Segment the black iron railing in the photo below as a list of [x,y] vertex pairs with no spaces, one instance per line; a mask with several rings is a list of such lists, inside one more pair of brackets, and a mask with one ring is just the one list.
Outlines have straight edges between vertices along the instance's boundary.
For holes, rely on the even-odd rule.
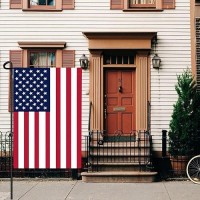
[[[13,172],[13,176],[16,177],[21,177],[19,178],[27,177],[36,178],[34,177],[41,178],[74,178],[73,175],[73,170],[69,169],[17,169],[19,170],[14,169]],[[11,140],[11,136],[10,132],[8,132],[4,133],[0,132],[0,178],[6,178],[10,177],[11,165],[12,164],[11,161],[12,158],[11,153],[11,142],[14,142]],[[82,138],[82,144],[86,143],[85,142],[85,138]]]
[[90,131],[87,140],[87,152],[88,171],[99,171],[107,165],[107,167],[111,166],[136,167],[141,171],[148,170],[152,170],[152,138],[148,131],[132,131],[128,134],[124,133],[120,130],[117,130],[113,135],[107,136],[104,131]]

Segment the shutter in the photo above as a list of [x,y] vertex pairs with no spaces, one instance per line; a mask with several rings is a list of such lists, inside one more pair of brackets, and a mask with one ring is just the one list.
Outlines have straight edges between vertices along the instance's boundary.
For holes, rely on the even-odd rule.
[[10,0],[10,8],[13,9],[18,9],[22,8],[22,0]]
[[[10,60],[13,64],[13,67],[22,67],[22,50],[11,50],[10,53]],[[8,111],[11,112],[11,96],[10,92],[11,88],[10,81],[11,81],[9,78],[9,95],[8,99],[9,97],[8,102],[9,102],[8,107]],[[9,77],[10,79],[10,74]],[[12,110],[13,112],[13,109]]]
[[74,0],[62,0],[62,8],[65,9],[74,9]]
[[13,64],[13,67],[22,67],[22,50],[11,50],[10,53],[10,60]]
[[110,7],[111,9],[122,10],[124,6],[123,3],[124,5],[124,0],[111,0],[110,3]]
[[73,50],[63,50],[62,63],[62,67],[68,68],[72,68],[75,67],[75,51]]
[[175,0],[163,0],[163,9],[175,9]]

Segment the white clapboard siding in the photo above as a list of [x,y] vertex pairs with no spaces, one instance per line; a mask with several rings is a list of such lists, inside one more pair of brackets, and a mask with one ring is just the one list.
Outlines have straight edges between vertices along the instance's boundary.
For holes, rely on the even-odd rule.
[[[88,41],[81,32],[157,32],[158,38],[157,52],[162,60],[162,65],[159,71],[151,67],[151,131],[153,136],[160,136],[162,129],[168,129],[172,111],[177,96],[174,87],[177,75],[182,73],[184,69],[191,67],[190,36],[190,1],[186,0],[176,0],[176,9],[168,10],[161,12],[124,12],[121,10],[110,10],[110,0],[75,0],[75,10],[64,10],[61,12],[33,12],[23,11],[19,9],[9,9],[9,0],[1,0],[0,11],[0,67],[5,61],[9,60],[9,50],[19,50],[17,41],[65,41],[67,44],[67,50],[75,50],[75,65],[79,68],[79,59],[83,53],[89,57],[88,45]],[[0,131],[8,131],[10,126],[10,115],[8,112],[8,72],[0,68]],[[89,96],[87,95],[89,87],[89,75],[88,71],[83,71],[83,77],[82,130],[84,135],[87,135],[89,110]],[[159,144],[156,146],[159,148]]]

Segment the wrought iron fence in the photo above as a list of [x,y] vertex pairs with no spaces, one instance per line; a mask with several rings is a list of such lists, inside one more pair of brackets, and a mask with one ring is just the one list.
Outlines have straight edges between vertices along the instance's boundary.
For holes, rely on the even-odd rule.
[[[82,149],[84,153],[82,161],[82,169],[77,172],[67,169],[33,169],[13,170],[13,177],[22,177],[61,178],[72,178],[77,176],[82,171],[100,171],[103,165],[109,164],[113,167],[116,163],[123,168],[135,164],[139,168],[136,170],[152,170],[157,171],[162,179],[186,177],[186,165],[183,161],[188,159],[195,155],[187,155],[187,157],[179,156],[172,159],[168,152],[168,140],[166,134],[161,136],[152,136],[146,131],[138,131],[140,132],[133,131],[129,134],[123,134],[118,130],[113,136],[107,137],[103,131],[90,131],[88,136],[84,136],[82,139]],[[11,137],[10,132],[4,133],[0,132],[0,177],[2,178],[10,177],[11,161]],[[156,155],[155,150],[158,146],[160,155]],[[200,145],[196,146],[198,150],[197,154],[200,154]]]
[[[24,177],[28,177],[37,178],[35,177],[42,178],[72,178],[77,176],[77,172],[69,169],[22,169],[18,170],[14,169],[13,172],[13,176],[22,178]],[[8,132],[4,133],[0,132],[0,176],[1,178],[5,178],[10,177],[11,161],[11,137],[10,132]]]

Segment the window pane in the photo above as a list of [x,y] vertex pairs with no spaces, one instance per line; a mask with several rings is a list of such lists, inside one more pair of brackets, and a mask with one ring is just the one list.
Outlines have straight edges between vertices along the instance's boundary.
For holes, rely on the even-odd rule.
[[55,67],[55,52],[49,52],[48,55],[48,66]]
[[39,65],[40,67],[45,66],[46,68],[47,64],[47,53],[46,52],[42,52],[40,53],[39,54]]
[[38,0],[39,3],[37,4],[42,5],[46,5],[46,0]]
[[30,66],[38,66],[38,54],[36,53],[31,53],[30,56]]
[[55,0],[47,0],[47,5],[51,5],[55,6]]

